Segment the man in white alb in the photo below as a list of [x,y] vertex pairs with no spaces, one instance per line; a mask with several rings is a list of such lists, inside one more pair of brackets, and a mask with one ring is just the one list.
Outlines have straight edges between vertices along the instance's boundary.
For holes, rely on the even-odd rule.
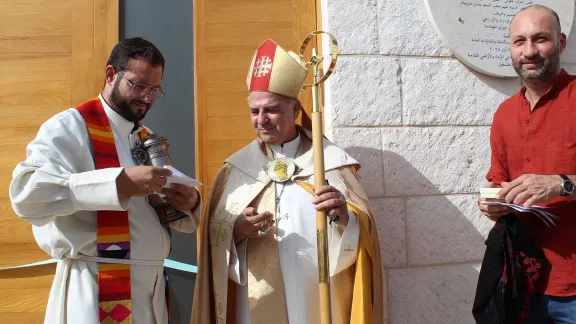
[[[87,324],[110,323],[167,324],[168,319],[162,261],[169,255],[171,245],[170,228],[189,233],[196,229],[200,214],[200,199],[197,189],[179,185],[164,188],[172,171],[164,168],[136,164],[132,154],[136,141],[151,131],[139,124],[154,102],[164,95],[161,83],[165,63],[161,53],[153,44],[140,38],[122,40],[113,49],[105,69],[105,87],[99,96],[76,107],[57,114],[42,125],[36,137],[27,147],[27,159],[15,167],[10,190],[10,196],[14,210],[22,219],[32,224],[35,238],[44,251],[59,261],[48,304],[45,322],[50,324],[79,323]],[[163,193],[166,200],[184,217],[165,224],[160,222],[162,210],[153,208],[149,203],[150,194]]]

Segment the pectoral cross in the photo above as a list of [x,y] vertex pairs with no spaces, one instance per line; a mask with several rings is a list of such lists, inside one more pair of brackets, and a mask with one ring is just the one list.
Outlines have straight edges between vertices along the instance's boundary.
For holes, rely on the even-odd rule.
[[277,216],[277,223],[281,220],[288,220],[289,216],[287,213],[284,214],[280,216]]
[[276,222],[277,224],[281,221],[279,220],[286,219],[286,221],[289,217],[288,213],[281,214],[280,203],[280,197],[276,197]]

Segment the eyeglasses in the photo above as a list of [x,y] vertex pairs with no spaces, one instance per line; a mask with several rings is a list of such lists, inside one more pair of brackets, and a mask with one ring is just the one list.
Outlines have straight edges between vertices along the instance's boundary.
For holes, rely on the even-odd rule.
[[118,71],[117,73],[126,80],[131,87],[132,94],[133,96],[142,97],[150,95],[152,100],[160,100],[165,94],[165,90],[160,87],[156,87],[144,84],[139,83],[135,83],[131,81],[125,77],[123,71]]

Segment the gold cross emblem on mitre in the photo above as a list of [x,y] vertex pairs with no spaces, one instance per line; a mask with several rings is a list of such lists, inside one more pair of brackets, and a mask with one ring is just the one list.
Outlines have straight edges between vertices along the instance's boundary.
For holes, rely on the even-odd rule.
[[281,158],[270,162],[264,169],[265,173],[275,182],[284,182],[291,179],[292,176],[300,172],[301,170],[295,163],[292,159],[286,158]]
[[267,75],[271,72],[272,67],[272,61],[270,57],[266,56],[261,56],[255,63],[253,71],[253,75],[255,78],[259,78],[263,77]]

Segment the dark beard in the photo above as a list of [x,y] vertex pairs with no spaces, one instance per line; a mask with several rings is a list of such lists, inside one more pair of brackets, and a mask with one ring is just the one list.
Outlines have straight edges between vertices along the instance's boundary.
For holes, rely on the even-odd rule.
[[110,99],[112,108],[120,115],[125,119],[131,122],[137,122],[143,119],[151,107],[149,104],[145,112],[141,115],[134,113],[131,108],[130,105],[134,103],[147,104],[143,102],[138,100],[127,101],[123,99],[118,89],[119,78],[113,85],[113,87],[111,90]]
[[[550,56],[546,58],[540,55],[534,57],[529,60],[523,59],[518,60],[520,61],[513,62],[513,66],[516,72],[523,80],[528,81],[546,81],[553,80],[556,76],[557,71],[559,66],[560,58],[560,52],[558,45]],[[539,62],[540,66],[539,70],[533,71],[526,71],[522,69],[522,63],[527,61],[535,61]]]

